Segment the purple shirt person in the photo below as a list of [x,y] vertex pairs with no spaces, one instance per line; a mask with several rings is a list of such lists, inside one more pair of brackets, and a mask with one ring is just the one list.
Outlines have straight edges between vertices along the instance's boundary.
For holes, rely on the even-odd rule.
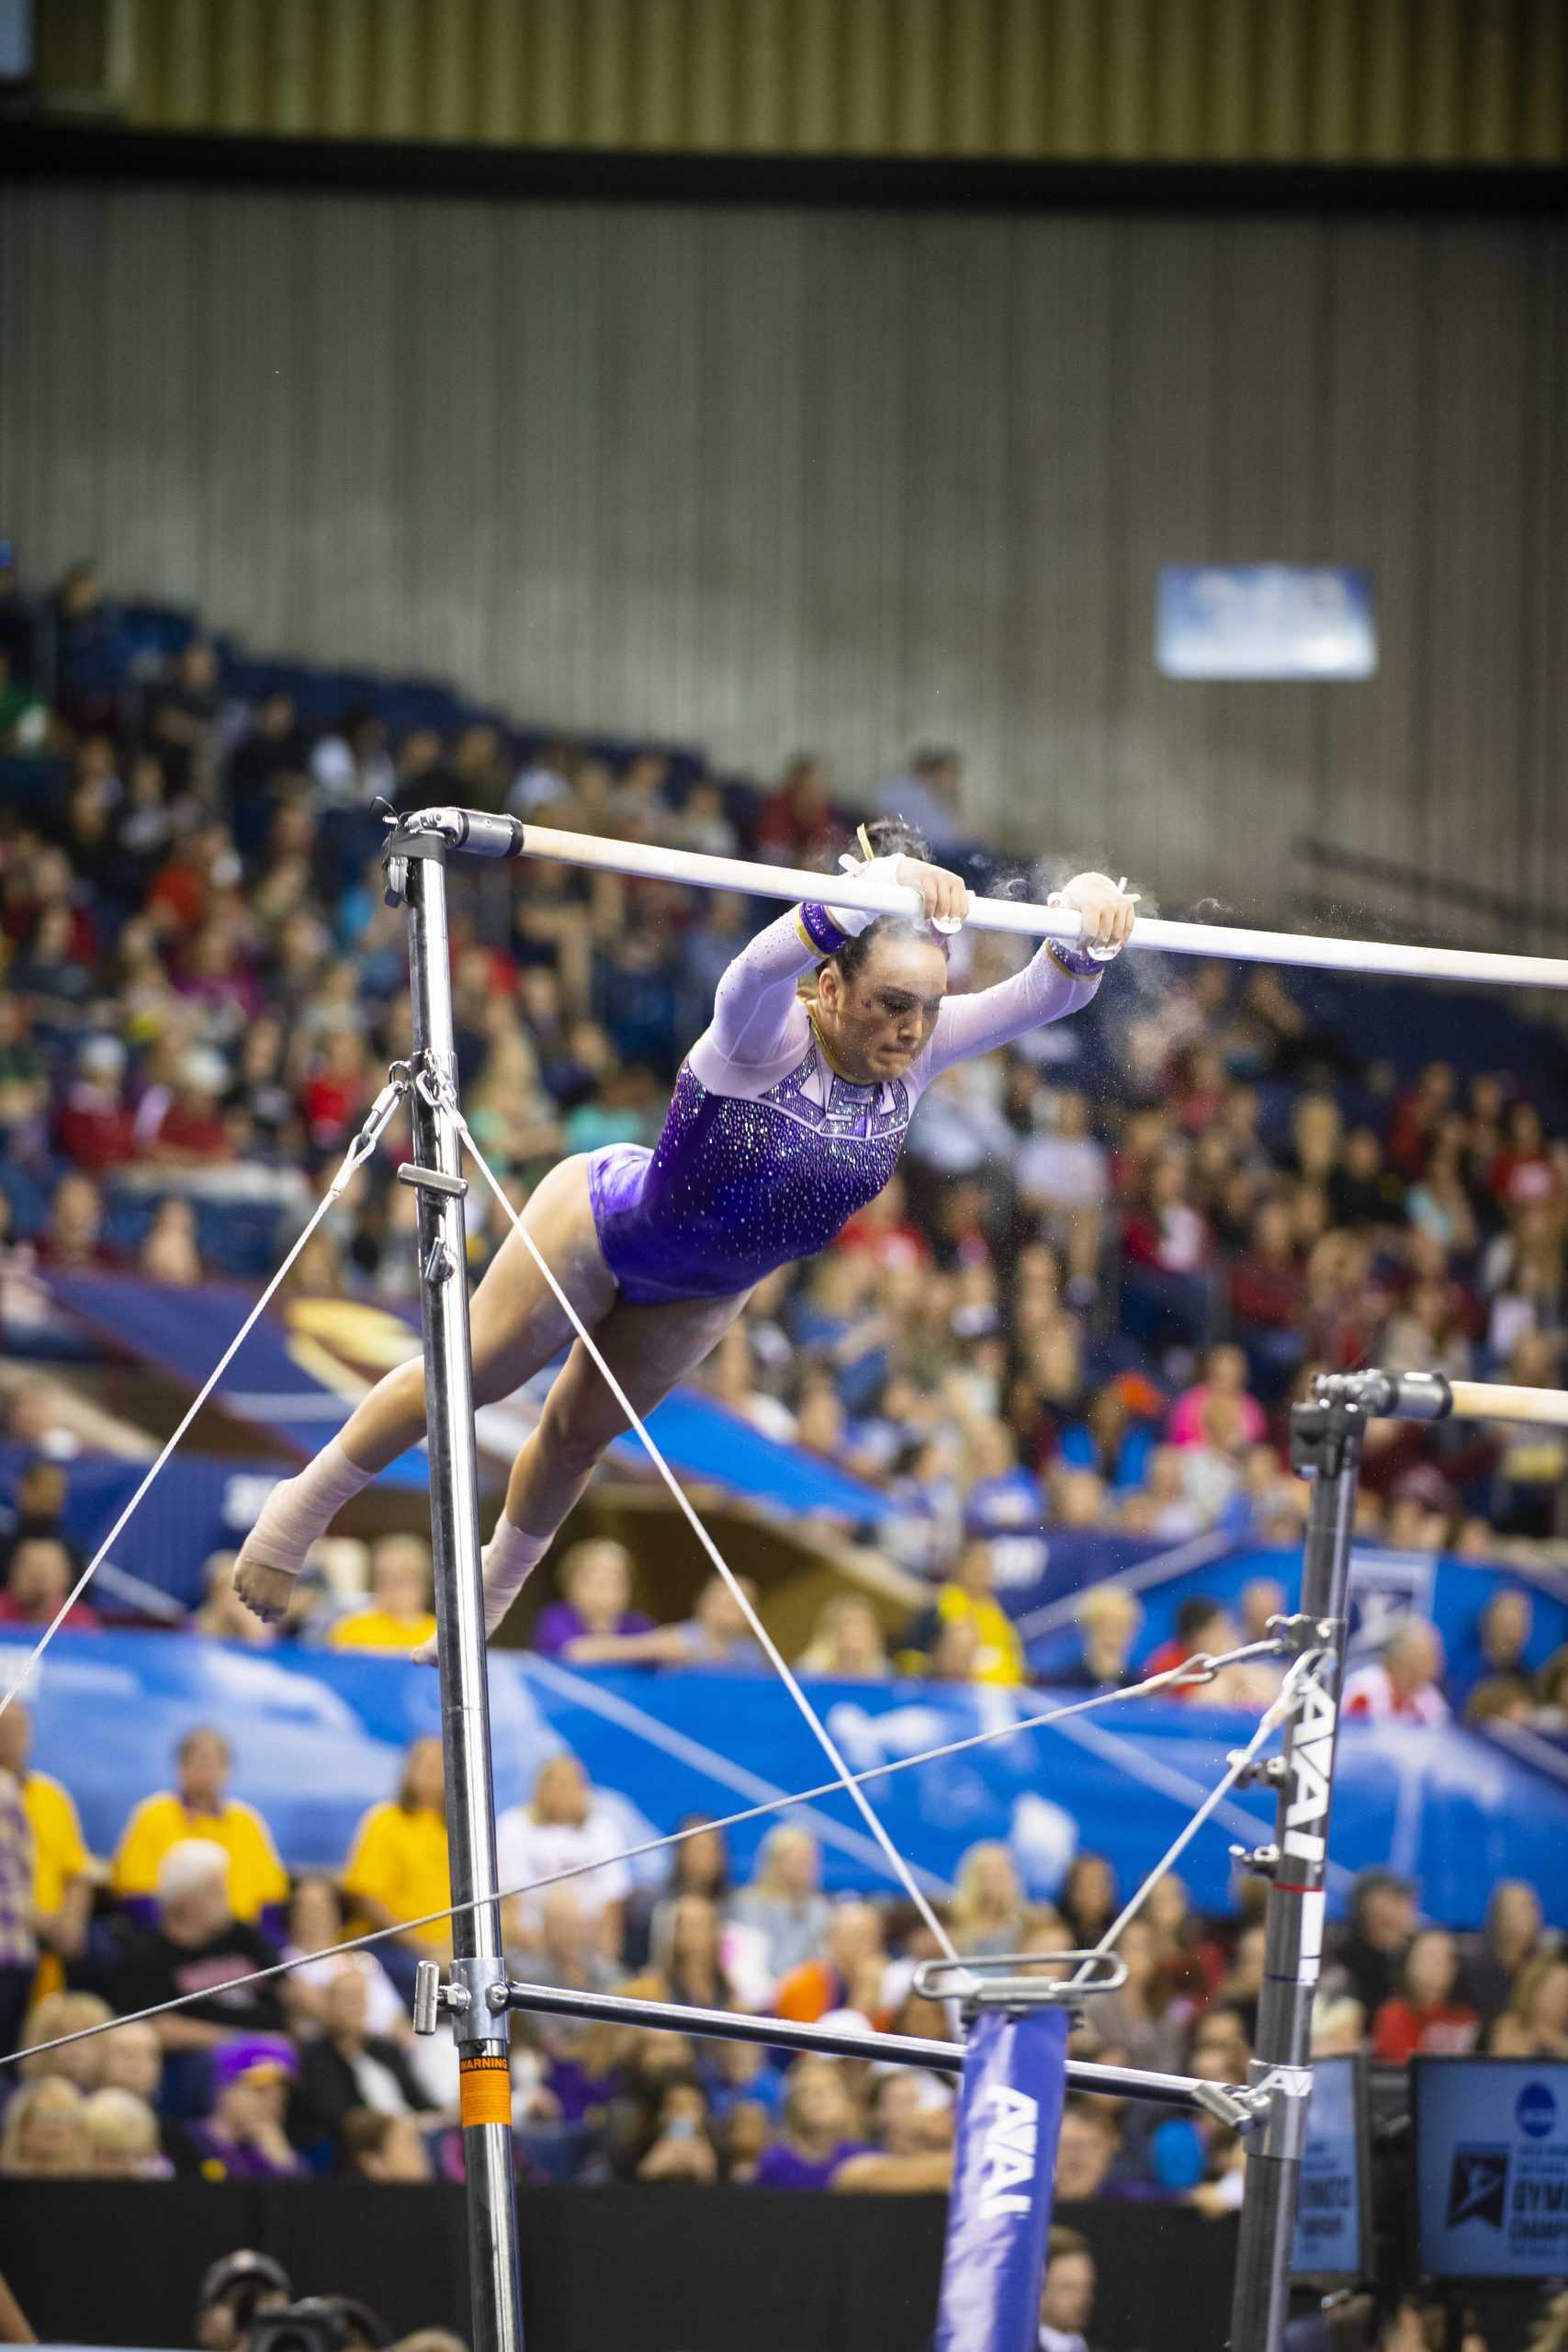
[[783,2128],[778,2138],[761,2154],[754,2177],[756,2186],[777,2188],[826,2189],[836,2168],[852,2157],[871,2152],[868,2143],[853,2135],[858,2115],[839,2063],[824,2055],[805,2055],[790,2068],[784,2095]]
[[804,2154],[783,2140],[767,2148],[760,2158],[754,2178],[756,2187],[821,2191],[829,2188],[836,2169],[851,2157],[874,2152],[869,2143],[848,2139],[836,2143],[826,2155],[814,2157]]
[[301,2177],[307,2167],[286,2136],[283,2118],[288,2092],[299,2070],[291,2047],[280,2039],[249,2037],[219,2045],[213,2052],[214,2104],[209,2118],[187,2128],[205,2178],[278,2179]]
[[544,1606],[536,1623],[530,1646],[537,1653],[572,1662],[578,1643],[652,1631],[654,1620],[629,1607],[632,1565],[629,1554],[622,1544],[609,1540],[591,1540],[573,1546],[565,1555],[558,1574],[564,1597]]

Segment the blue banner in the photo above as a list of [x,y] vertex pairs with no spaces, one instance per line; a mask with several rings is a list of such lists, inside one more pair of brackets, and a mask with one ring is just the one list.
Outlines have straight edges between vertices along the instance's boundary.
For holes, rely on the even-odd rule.
[[1054,2187],[1055,2153],[1065,2098],[1068,2016],[1063,2008],[1038,2008],[1015,2014],[989,2007],[982,2009],[967,2034],[936,2341],[937,2352],[1016,2352],[1036,2341]]
[[[128,1634],[60,1635],[36,1679],[37,1762],[76,1794],[94,1850],[110,1851],[134,1804],[168,1781],[175,1743],[196,1722],[220,1723],[236,1751],[235,1792],[262,1809],[291,1865],[339,1866],[364,1809],[395,1792],[406,1743],[440,1728],[436,1675],[391,1657],[213,1643],[190,1634]],[[1049,1897],[1080,1848],[1106,1854],[1125,1889],[1148,1871],[1218,1780],[1250,1719],[1142,1700],[1008,1737],[871,1781],[868,1791],[896,1843],[936,1887],[951,1884],[965,1849],[978,1838],[1003,1838],[1030,1893]],[[725,1815],[830,1781],[829,1769],[783,1687],[772,1678],[642,1669],[581,1671],[516,1651],[490,1656],[498,1806],[523,1801],[545,1756],[570,1746],[632,1840],[673,1828],[688,1814]],[[1342,1734],[1330,1876],[1330,1902],[1340,1908],[1353,1871],[1393,1860],[1419,1879],[1430,1915],[1459,1927],[1478,1926],[1496,1879],[1520,1876],[1539,1887],[1552,1922],[1562,1922],[1568,1792],[1472,1734],[1351,1724]],[[865,1771],[987,1730],[1002,1732],[1052,1703],[1049,1692],[812,1680],[811,1694],[852,1771]],[[1265,1792],[1226,1800],[1184,1855],[1181,1871],[1200,1908],[1225,1912],[1234,1901],[1229,1846],[1272,1837],[1273,1807]],[[887,1884],[887,1865],[847,1799],[837,1796],[797,1808],[820,1841],[829,1888]],[[0,1628],[0,1686],[25,1668],[31,1643]],[[767,1817],[731,1833],[736,1876],[747,1874]]]
[[[1530,1601],[1532,1626],[1525,1663],[1535,1670],[1568,1640],[1568,1603],[1560,1577],[1523,1572],[1434,1554],[1394,1552],[1377,1545],[1357,1545],[1351,1562],[1349,1647],[1353,1661],[1378,1649],[1402,1615],[1416,1613],[1434,1622],[1445,1644],[1448,1685],[1461,1702],[1483,1674],[1479,1619],[1488,1601],[1503,1588],[1521,1590]],[[1303,1559],[1299,1549],[1231,1548],[1209,1538],[1128,1568],[1108,1552],[1098,1566],[1089,1553],[1081,1553],[1077,1563],[1086,1582],[1114,1573],[1140,1598],[1145,1617],[1135,1655],[1140,1661],[1172,1634],[1179,1608],[1191,1595],[1205,1594],[1234,1609],[1247,1587],[1259,1581],[1279,1584],[1288,1608],[1298,1605]],[[1032,1672],[1043,1681],[1077,1654],[1070,1596],[1022,1622]]]

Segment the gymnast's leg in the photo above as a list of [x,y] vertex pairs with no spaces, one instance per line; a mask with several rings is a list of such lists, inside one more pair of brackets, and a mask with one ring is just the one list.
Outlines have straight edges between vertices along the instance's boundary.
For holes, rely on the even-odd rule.
[[[348,1500],[426,1433],[427,1419],[423,1364],[417,1357],[386,1375],[355,1409],[342,1431],[301,1473],[275,1488],[241,1550],[235,1571],[235,1589],[259,1617],[276,1623],[287,1609],[292,1583],[309,1550]],[[470,1312],[476,1405],[493,1403],[516,1391],[558,1351],[571,1335],[571,1325],[516,1229],[507,1236],[474,1295]],[[524,1210],[523,1224],[587,1327],[595,1329],[615,1306],[617,1291],[600,1251],[590,1197],[585,1156],[561,1162],[538,1186]]]

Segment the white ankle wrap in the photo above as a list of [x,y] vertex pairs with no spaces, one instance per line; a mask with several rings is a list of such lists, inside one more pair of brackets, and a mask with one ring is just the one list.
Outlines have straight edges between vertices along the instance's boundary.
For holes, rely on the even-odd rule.
[[[491,1542],[484,1549],[481,1560],[484,1603],[485,1634],[487,1641],[495,1634],[530,1574],[548,1548],[553,1536],[536,1537],[514,1527],[502,1511]],[[436,1645],[433,1636],[412,1653],[415,1661],[433,1665],[436,1658]]]
[[338,1510],[368,1485],[375,1474],[353,1464],[335,1437],[316,1459],[296,1476],[281,1482],[270,1494],[243,1549],[248,1558],[293,1577],[298,1574],[311,1545],[325,1532]]

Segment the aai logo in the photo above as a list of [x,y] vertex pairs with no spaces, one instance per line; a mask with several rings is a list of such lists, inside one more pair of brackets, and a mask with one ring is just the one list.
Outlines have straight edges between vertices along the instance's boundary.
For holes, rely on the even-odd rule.
[[1505,2221],[1509,2168],[1508,2152],[1506,2147],[1469,2145],[1457,2147],[1452,2157],[1445,2225],[1450,2229],[1472,2220],[1502,2230]]
[[1532,2139],[1540,2140],[1550,2136],[1557,2120],[1557,2099],[1550,2087],[1544,2081],[1535,2080],[1526,2084],[1519,2093],[1516,2108],[1516,2120],[1520,2131]]

